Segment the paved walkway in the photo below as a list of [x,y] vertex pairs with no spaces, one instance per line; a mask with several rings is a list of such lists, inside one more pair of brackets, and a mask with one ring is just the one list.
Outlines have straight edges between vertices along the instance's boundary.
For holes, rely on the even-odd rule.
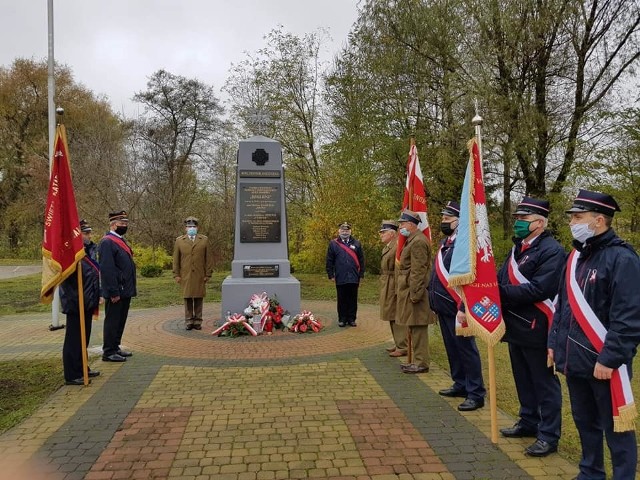
[[[338,480],[517,479],[571,479],[578,469],[556,454],[544,459],[527,458],[522,452],[531,439],[500,439],[496,446],[489,441],[490,419],[488,407],[462,415],[455,409],[460,400],[440,397],[437,391],[450,385],[446,372],[433,365],[429,374],[407,375],[399,372],[399,360],[388,357],[383,348],[390,345],[389,325],[378,320],[377,306],[360,306],[358,327],[342,329],[335,326],[332,302],[304,302],[327,326],[319,334],[278,333],[269,337],[220,338],[209,335],[218,319],[205,320],[202,331],[185,331],[181,321],[182,307],[131,311],[123,342],[135,354],[125,364],[104,363],[99,359],[102,321],[94,323],[90,352],[92,368],[102,372],[88,387],[62,386],[45,405],[18,426],[0,436],[0,479],[185,479],[256,480],[316,478]],[[47,331],[49,314],[0,316],[0,360],[59,356],[65,330]],[[499,426],[512,425],[513,419],[499,412]],[[205,311],[218,316],[219,304],[206,304]]]

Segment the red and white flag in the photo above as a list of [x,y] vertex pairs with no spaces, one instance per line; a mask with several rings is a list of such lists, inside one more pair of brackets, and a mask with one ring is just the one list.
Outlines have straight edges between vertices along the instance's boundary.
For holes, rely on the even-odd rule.
[[[418,227],[425,235],[429,243],[431,243],[431,231],[428,220],[428,210],[426,192],[416,147],[415,143],[412,141],[408,157],[407,166],[407,174],[403,201],[402,210],[408,209],[418,214],[421,220]],[[406,237],[399,235],[395,260],[399,262],[402,250],[406,241]]]
[[470,157],[464,181],[460,205],[460,215],[455,247],[449,271],[449,286],[458,288],[464,301],[467,321],[457,333],[464,335],[477,335],[491,345],[497,344],[505,332],[498,286],[487,211],[481,158],[477,139],[473,138],[469,143]]
[[40,299],[41,303],[50,303],[53,298],[54,289],[70,275],[75,271],[77,264],[85,255],[71,175],[65,129],[63,125],[58,125],[56,131],[52,167],[44,217],[44,229],[42,249],[43,257],[42,285]]

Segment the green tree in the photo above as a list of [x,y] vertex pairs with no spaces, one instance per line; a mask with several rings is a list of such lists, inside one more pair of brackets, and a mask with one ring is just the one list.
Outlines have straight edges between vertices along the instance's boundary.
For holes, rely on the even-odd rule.
[[146,90],[135,94],[134,101],[141,103],[144,108],[142,115],[133,121],[129,146],[129,174],[133,181],[129,195],[130,207],[134,213],[139,238],[153,246],[158,245],[172,251],[176,229],[181,227],[183,219],[194,210],[192,194],[198,190],[198,171],[205,168],[210,156],[211,146],[216,140],[223,127],[221,117],[223,109],[211,86],[195,80],[172,74],[164,70],[158,70],[149,79]]
[[[11,67],[0,67],[0,237],[4,239],[1,250],[12,256],[39,256],[42,238],[43,216],[49,178],[47,85],[48,73],[47,62],[16,58]],[[122,137],[121,123],[105,101],[75,82],[70,69],[58,64],[55,69],[55,102],[65,109],[64,122],[67,128],[72,171],[80,215],[92,220],[106,219],[108,198],[112,198],[120,181],[119,168],[113,168],[121,158],[119,147]]]

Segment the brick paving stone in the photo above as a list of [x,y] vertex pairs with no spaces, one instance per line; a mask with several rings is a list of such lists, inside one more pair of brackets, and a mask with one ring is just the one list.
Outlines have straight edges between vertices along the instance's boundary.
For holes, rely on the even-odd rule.
[[[103,372],[86,388],[62,387],[36,413],[0,437],[0,451],[19,466],[42,461],[49,480],[144,478],[258,480],[293,478],[328,478],[336,480],[440,480],[495,478],[573,478],[577,469],[556,454],[547,462],[523,456],[524,444],[503,439],[496,446],[490,443],[488,408],[462,416],[456,409],[457,401],[444,399],[435,392],[451,383],[444,371],[434,365],[427,376],[406,376],[399,373],[398,360],[389,358],[383,351],[391,339],[387,323],[379,321],[376,305],[359,305],[359,328],[341,330],[335,323],[334,302],[304,302],[328,327],[319,334],[297,335],[278,332],[271,337],[220,338],[209,335],[218,321],[219,304],[206,304],[203,331],[187,331],[182,327],[182,306],[159,309],[132,310],[123,339],[123,348],[134,350],[134,356],[121,365],[99,362],[102,322],[94,325],[90,351],[92,367]],[[47,319],[44,315],[4,316],[0,339],[0,359],[59,357],[64,331],[39,333]],[[501,425],[513,424],[513,419],[499,413]]]

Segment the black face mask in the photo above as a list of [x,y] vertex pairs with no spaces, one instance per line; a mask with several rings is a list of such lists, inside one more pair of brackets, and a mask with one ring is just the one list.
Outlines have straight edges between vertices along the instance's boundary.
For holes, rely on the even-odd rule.
[[452,235],[455,231],[455,229],[451,227],[452,222],[447,223],[443,222],[442,222],[440,226],[441,231],[444,235],[448,236]]
[[121,236],[126,234],[128,229],[128,227],[126,226],[117,226],[114,232]]

